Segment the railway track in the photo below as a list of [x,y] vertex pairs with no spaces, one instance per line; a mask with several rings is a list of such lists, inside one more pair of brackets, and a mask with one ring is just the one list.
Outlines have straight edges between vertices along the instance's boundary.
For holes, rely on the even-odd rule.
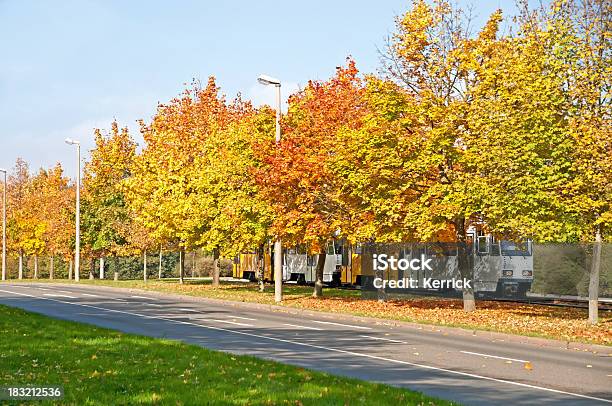
[[[525,298],[503,298],[483,297],[478,299],[483,300],[501,302],[508,302],[555,307],[564,307],[588,309],[588,299],[567,297],[568,296],[533,296]],[[449,294],[443,294],[436,292],[428,291],[414,290],[410,294],[426,297],[444,297],[449,298]],[[600,298],[598,305],[600,311],[612,311],[612,299],[608,298]],[[343,286],[339,289],[358,290],[361,288],[354,286]],[[455,298],[459,299],[462,297],[458,293]]]
[[[542,298],[535,298],[518,299],[510,298],[507,299],[503,298],[489,299],[493,301],[522,303],[527,304],[560,307],[566,307],[588,309],[588,300],[582,299],[552,298],[548,297]],[[612,311],[612,303],[609,299],[599,300],[598,305],[600,311]]]

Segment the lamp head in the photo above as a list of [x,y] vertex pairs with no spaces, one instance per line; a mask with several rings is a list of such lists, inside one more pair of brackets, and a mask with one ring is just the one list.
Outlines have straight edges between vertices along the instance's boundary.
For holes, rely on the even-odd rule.
[[0,168],[0,173],[2,173],[6,174],[7,172],[7,170],[6,169]]
[[66,138],[65,140],[66,144],[73,145],[79,145],[80,143],[79,141],[71,139],[72,138]]
[[258,77],[259,84],[260,83],[266,85],[273,85],[280,86],[281,84],[280,80],[263,74]]

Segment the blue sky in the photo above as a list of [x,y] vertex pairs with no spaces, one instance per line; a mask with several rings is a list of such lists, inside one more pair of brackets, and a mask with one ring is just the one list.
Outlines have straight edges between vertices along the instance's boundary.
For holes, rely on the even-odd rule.
[[[257,105],[274,101],[272,90],[256,83],[256,76],[263,72],[283,80],[283,98],[310,79],[326,79],[351,54],[356,60],[361,71],[374,72],[379,66],[378,48],[384,46],[384,38],[393,28],[394,16],[407,10],[410,1],[391,0],[227,1],[41,1],[0,0],[0,167],[12,167],[17,156],[26,159],[34,169],[60,162],[72,176],[75,166],[73,149],[63,143],[64,138],[73,137],[82,141],[84,152],[92,147],[93,127],[108,129],[113,118],[128,126],[139,143],[137,119],[150,120],[158,102],[164,102],[179,94],[194,77],[204,81],[210,75],[215,75],[224,93],[232,98],[238,91]],[[460,0],[460,4],[472,4],[477,23],[481,24],[492,11],[499,7],[513,14],[513,0],[475,1]]]

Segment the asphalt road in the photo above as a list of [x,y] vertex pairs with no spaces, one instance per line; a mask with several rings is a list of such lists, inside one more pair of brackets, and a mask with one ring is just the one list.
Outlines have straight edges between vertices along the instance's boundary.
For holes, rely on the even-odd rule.
[[240,354],[247,354],[335,374],[404,387],[469,405],[588,405],[612,403],[612,348],[594,346],[589,350],[568,349],[502,339],[461,334],[424,327],[396,326],[353,320],[316,313],[299,315],[283,312],[236,306],[205,300],[188,300],[178,296],[142,293],[87,285],[23,284],[0,284],[0,303],[58,318],[93,324],[130,333],[175,339],[209,348]]

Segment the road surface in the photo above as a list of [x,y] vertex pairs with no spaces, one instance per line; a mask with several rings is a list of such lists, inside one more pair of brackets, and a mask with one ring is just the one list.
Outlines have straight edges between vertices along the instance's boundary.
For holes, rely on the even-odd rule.
[[429,327],[418,328],[347,319],[341,316],[312,313],[297,314],[245,306],[235,306],[205,299],[187,299],[177,296],[84,285],[17,283],[0,284],[0,303],[58,318],[93,324],[130,333],[174,339],[213,349],[240,354],[246,354],[331,373],[404,387],[467,405],[591,405],[612,403],[612,348],[594,346],[589,350],[568,349],[476,335],[460,334]]

